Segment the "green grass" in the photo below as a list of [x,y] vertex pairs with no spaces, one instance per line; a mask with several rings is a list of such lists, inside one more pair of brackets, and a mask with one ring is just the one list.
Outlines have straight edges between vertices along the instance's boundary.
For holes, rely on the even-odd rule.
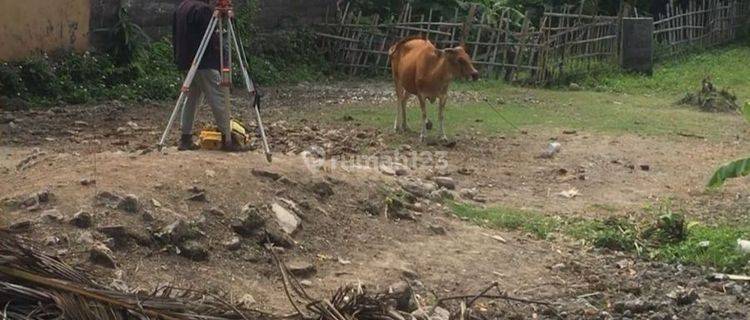
[[[618,72],[601,73],[583,78],[581,83],[587,91],[570,91],[565,87],[552,90],[533,89],[510,86],[500,81],[484,80],[474,83],[458,82],[453,87],[453,91],[474,92],[480,98],[486,97],[491,101],[502,100],[502,104],[493,103],[506,119],[525,130],[544,129],[572,129],[614,134],[638,134],[652,136],[667,136],[679,134],[698,135],[714,140],[733,137],[745,126],[736,114],[713,114],[702,112],[696,108],[675,104],[689,92],[699,91],[702,78],[711,75],[716,86],[729,88],[737,93],[741,104],[750,96],[750,47],[744,43],[671,60],[657,67],[652,77]],[[464,134],[496,134],[509,135],[517,132],[485,102],[457,102],[449,100],[446,112],[446,129],[449,135]],[[375,106],[362,104],[322,110],[321,120],[335,121],[346,115],[351,116],[364,124],[386,129],[392,128],[396,110],[394,102]],[[419,128],[420,112],[413,97],[407,114],[409,126],[414,130]],[[437,110],[431,105],[428,109],[430,119],[435,123]]]
[[[679,229],[686,231],[684,239],[670,239],[664,221],[676,221],[673,217],[682,217],[672,213],[668,207],[663,207],[654,219],[641,224],[622,218],[613,218],[602,220],[551,217],[540,213],[499,206],[484,208],[454,202],[451,206],[454,214],[483,226],[491,228],[526,232],[540,239],[548,239],[557,234],[584,241],[596,247],[635,253],[663,261],[669,262],[711,267],[723,272],[750,272],[750,254],[742,254],[737,249],[737,239],[750,239],[750,225],[740,226],[726,225],[710,226],[694,223]],[[708,241],[709,245],[705,248],[698,245],[703,241]],[[669,213],[664,215],[661,211]]]
[[747,75],[750,74],[750,54],[749,41],[745,40],[741,43],[685,56],[686,57],[665,59],[664,63],[656,67],[653,76],[645,77],[637,74],[615,73],[609,75],[589,77],[582,80],[582,84],[587,87],[616,92],[665,94],[666,93],[679,95],[700,89],[701,80],[709,76],[719,88],[727,88],[737,93],[740,99],[750,99],[750,80]]
[[[731,129],[743,125],[737,116],[722,114],[706,114],[693,109],[673,105],[674,97],[649,97],[641,95],[632,95],[590,92],[564,92],[545,90],[508,88],[502,85],[495,88],[482,89],[480,92],[492,100],[501,99],[505,100],[505,104],[498,104],[494,109],[484,102],[478,102],[451,104],[446,108],[446,130],[449,135],[474,133],[507,135],[517,132],[511,125],[496,113],[496,111],[516,126],[530,131],[536,128],[569,129],[615,134],[629,133],[658,136],[682,134],[690,134],[713,138],[730,137],[735,131]],[[368,125],[383,128],[392,128],[396,110],[394,105],[366,106],[361,105],[333,109],[324,111],[323,117],[333,121],[348,115]],[[407,114],[407,120],[412,130],[418,130],[421,115],[419,108],[409,107]],[[436,108],[432,107],[427,109],[429,118],[436,122]]]
[[[726,272],[749,270],[748,261],[750,261],[750,255],[746,254],[740,254],[737,249],[737,239],[750,239],[750,226],[739,227],[733,226],[716,226],[696,225],[688,228],[688,236],[686,240],[679,243],[666,245],[662,247],[656,252],[655,257],[666,261],[714,267],[721,271],[728,271]],[[704,241],[708,241],[708,247],[703,247],[699,244]]]
[[468,219],[473,222],[486,227],[497,228],[511,230],[521,230],[532,234],[539,238],[546,239],[558,228],[559,223],[556,219],[536,213],[521,210],[502,207],[495,207],[488,209],[483,209],[473,206],[462,204],[453,204],[453,209],[455,214]]

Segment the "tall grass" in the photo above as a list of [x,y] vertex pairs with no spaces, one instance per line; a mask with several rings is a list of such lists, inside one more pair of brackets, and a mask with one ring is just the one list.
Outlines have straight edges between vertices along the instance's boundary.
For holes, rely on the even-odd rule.
[[656,66],[652,76],[611,71],[607,74],[599,74],[583,77],[580,81],[585,87],[594,88],[598,90],[636,94],[681,94],[698,90],[702,79],[709,77],[713,80],[714,84],[722,88],[727,88],[735,92],[742,98],[750,98],[750,53],[750,41],[745,41],[726,47],[718,48],[667,60]]

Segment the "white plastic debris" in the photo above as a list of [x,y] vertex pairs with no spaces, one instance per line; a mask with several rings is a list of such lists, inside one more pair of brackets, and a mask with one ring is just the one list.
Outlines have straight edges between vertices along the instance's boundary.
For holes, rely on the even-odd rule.
[[562,146],[559,142],[553,141],[554,142],[550,142],[547,148],[540,156],[542,158],[548,159],[553,157],[558,153],[560,152]]
[[564,191],[557,193],[557,195],[565,198],[570,199],[574,198],[580,195],[580,193],[576,188],[572,188],[572,189],[565,191]]
[[738,246],[738,248],[740,251],[741,252],[750,254],[750,240],[745,240],[739,239],[737,240]]

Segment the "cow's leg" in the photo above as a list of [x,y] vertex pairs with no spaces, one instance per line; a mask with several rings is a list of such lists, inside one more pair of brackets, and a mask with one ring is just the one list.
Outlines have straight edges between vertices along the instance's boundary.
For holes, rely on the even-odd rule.
[[407,118],[406,114],[408,99],[409,101],[410,94],[404,90],[403,93],[404,98],[403,99],[400,106],[400,114],[399,114],[401,121],[399,130],[402,132],[408,132],[410,131],[407,123],[406,117]]
[[394,126],[394,131],[398,131],[401,125],[400,120],[401,120],[400,115],[401,111],[400,111],[403,98],[398,88],[396,89],[397,95],[396,116],[395,115]]
[[406,106],[408,101],[409,95],[406,90],[401,87],[397,85],[396,91],[398,100],[396,115],[394,123],[394,131],[401,132],[408,132],[408,127],[406,123],[406,119],[405,115],[406,111]]
[[427,121],[428,123],[427,116],[426,101],[425,97],[421,95],[417,95],[419,101],[421,112],[421,123],[420,142],[424,142],[425,137],[427,128]]
[[444,111],[447,100],[447,96],[442,94],[439,98],[438,115],[438,119],[439,131],[441,135],[441,139],[444,141],[448,141],[446,134],[445,135],[444,115]]

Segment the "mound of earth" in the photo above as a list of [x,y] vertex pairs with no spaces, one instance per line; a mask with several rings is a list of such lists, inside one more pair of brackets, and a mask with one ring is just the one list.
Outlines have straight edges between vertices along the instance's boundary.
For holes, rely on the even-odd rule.
[[695,106],[706,112],[730,112],[738,110],[740,107],[737,102],[737,96],[725,89],[719,89],[714,86],[714,84],[707,78],[702,80],[702,85],[701,90],[695,93],[687,93],[685,97],[678,102],[681,104]]
[[[45,252],[94,275],[99,283],[129,291],[150,292],[166,284],[212,292],[226,292],[231,300],[247,302],[253,308],[284,313],[290,311],[280,274],[265,245],[271,244],[312,296],[329,298],[335,290],[350,283],[367,285],[374,292],[386,290],[402,278],[414,289],[416,302],[429,306],[438,296],[473,295],[496,281],[502,294],[552,303],[553,309],[517,302],[482,300],[476,306],[486,318],[610,319],[615,318],[747,319],[750,284],[739,281],[707,278],[714,270],[644,261],[631,255],[599,250],[562,238],[542,240],[522,232],[499,232],[463,221],[452,214],[451,201],[469,202],[477,206],[501,205],[558,215],[593,217],[639,212],[645,201],[665,196],[694,199],[690,209],[743,203],[734,200],[745,184],[716,195],[696,194],[692,188],[705,177],[707,164],[736,151],[735,145],[647,138],[633,135],[611,136],[594,132],[561,133],[550,130],[515,136],[456,136],[459,142],[453,147],[413,145],[388,146],[395,138],[384,130],[368,127],[350,117],[333,124],[287,117],[296,107],[269,111],[268,131],[276,157],[270,165],[260,153],[177,152],[172,148],[163,153],[153,149],[171,106],[124,106],[114,102],[100,105],[1,113],[0,126],[6,137],[0,151],[0,226],[43,245]],[[318,157],[357,158],[368,154],[390,159],[397,150],[402,155],[424,152],[447,152],[448,169],[438,169],[434,163],[405,161],[407,165],[353,161],[335,165]],[[564,149],[552,159],[536,158],[552,134]],[[579,189],[582,194],[570,200],[556,195],[560,190]],[[667,150],[682,150],[679,158]]]
[[[727,299],[699,281],[701,272],[676,271],[667,266],[615,261],[616,256],[603,258],[559,244],[534,240],[525,234],[498,233],[469,225],[447,214],[442,199],[461,196],[451,189],[450,178],[426,180],[410,169],[397,170],[401,177],[384,168],[336,170],[323,166],[309,171],[302,157],[282,156],[269,166],[260,154],[234,154],[203,152],[130,153],[109,152],[87,155],[59,153],[47,155],[38,151],[3,148],[2,166],[8,167],[36,153],[36,165],[4,173],[0,193],[4,195],[0,223],[18,233],[44,243],[47,252],[97,275],[101,280],[132,291],[150,292],[167,283],[175,286],[226,292],[237,300],[251,296],[257,305],[266,310],[289,310],[277,269],[263,245],[269,242],[314,295],[325,296],[344,284],[362,282],[381,290],[402,278],[408,280],[420,294],[419,299],[429,299],[430,291],[442,295],[475,292],[496,280],[507,294],[550,301],[562,314],[598,317],[604,312],[631,314],[640,312],[682,314],[695,307],[679,308],[668,294],[680,288],[698,288],[701,300]],[[528,316],[543,310],[527,305],[483,304],[497,314]],[[393,194],[400,194],[401,203],[393,206]],[[724,314],[730,318],[739,311],[729,308]],[[716,313],[711,304],[697,304]],[[675,277],[674,285],[663,281]]]
[[[223,290],[238,298],[249,293],[264,307],[284,309],[286,303],[279,287],[277,271],[261,245],[272,242],[287,261],[310,281],[311,291],[321,293],[358,280],[383,286],[404,276],[450,289],[480,287],[495,278],[495,273],[518,263],[529,266],[507,282],[510,288],[537,279],[548,270],[537,261],[552,259],[554,255],[528,255],[517,251],[512,245],[497,243],[476,227],[465,226],[458,220],[445,215],[437,195],[423,194],[415,196],[401,214],[393,210],[384,217],[388,190],[402,190],[402,185],[413,185],[420,179],[390,176],[378,170],[330,171],[309,171],[301,157],[279,157],[269,166],[260,155],[199,152],[136,153],[108,152],[90,155],[58,153],[45,154],[35,151],[3,148],[3,165],[15,163],[32,154],[37,154],[36,164],[24,170],[3,174],[1,225],[44,243],[48,252],[101,276],[127,284],[131,289],[150,291],[162,284]],[[545,245],[532,242],[524,245],[543,253]],[[479,274],[487,276],[457,280],[456,276]],[[428,192],[438,190],[436,184],[424,182]]]

